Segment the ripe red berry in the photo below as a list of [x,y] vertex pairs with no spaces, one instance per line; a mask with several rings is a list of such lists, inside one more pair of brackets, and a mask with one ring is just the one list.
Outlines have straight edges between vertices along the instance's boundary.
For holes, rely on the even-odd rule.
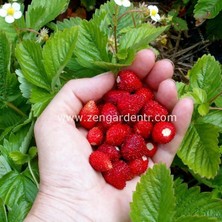
[[132,134],[128,136],[121,147],[121,152],[122,156],[125,160],[129,161],[140,158],[146,154],[146,146],[145,141],[142,136],[141,136],[137,134]]
[[154,125],[152,133],[152,137],[154,141],[161,144],[165,144],[171,141],[174,137],[176,132],[175,127],[173,124],[174,123],[166,122],[159,122]]
[[129,92],[122,90],[112,90],[108,92],[104,95],[104,97],[103,98],[106,104],[107,103],[111,103],[115,105],[117,105],[117,104],[125,95],[129,95]]
[[111,161],[111,162],[115,162],[119,160],[120,158],[120,152],[118,147],[114,146],[104,143],[105,144],[100,145],[97,150],[98,151],[102,152],[108,155],[108,156]]
[[104,127],[107,128],[108,128],[118,122],[119,122],[119,118],[118,116],[119,114],[116,106],[111,103],[107,103],[102,107],[101,114],[101,120],[103,124]]
[[89,157],[89,162],[91,165],[96,171],[103,172],[110,170],[113,167],[111,162],[107,154],[104,153],[99,151],[94,151],[94,153],[93,151]]
[[144,106],[142,110],[142,114],[144,114],[149,118],[148,120],[154,121],[156,122],[161,120],[161,118],[167,115],[168,115],[168,110],[166,108],[156,101],[152,100],[149,100]]
[[132,94],[130,95],[126,95],[118,102],[117,107],[120,113],[120,114],[125,115],[134,115],[138,114],[141,108],[143,107],[144,103],[144,97],[140,95]]
[[152,91],[148,88],[142,87],[144,88],[142,88],[135,92],[137,93],[134,94],[141,95],[145,98],[145,102],[149,102],[147,101],[154,99],[154,95]]
[[103,134],[102,130],[98,127],[94,127],[92,128],[88,131],[87,138],[87,139],[91,145],[95,146],[96,145],[100,145],[102,142],[103,138]]
[[99,110],[95,102],[96,101],[90,100],[84,105],[79,114],[81,118],[80,120],[80,124],[85,128],[87,129],[91,129],[96,123],[97,122],[95,117],[99,115]]
[[144,173],[147,169],[148,165],[148,160],[146,156],[141,157],[143,158],[136,159],[130,162],[129,161],[129,166],[132,174],[135,176],[139,176]]
[[129,135],[131,130],[129,126],[125,124],[119,123],[117,123],[109,128],[106,133],[106,143],[116,146],[120,146],[124,141],[127,136]]
[[142,84],[140,80],[136,74],[132,71],[128,70],[122,70],[124,71],[120,71],[117,78],[117,88],[121,90],[124,90],[129,92],[133,92],[141,88],[142,88]]
[[136,122],[134,126],[133,125],[134,132],[140,135],[144,138],[148,138],[150,136],[153,126],[154,125],[150,122],[143,120]]
[[108,183],[118,189],[123,189],[126,185],[126,181],[132,179],[132,174],[130,170],[130,167],[123,161],[120,161],[113,163],[113,167],[112,169],[108,171],[103,173],[103,176],[107,183]]
[[155,154],[157,150],[157,144],[156,144],[152,142],[148,142],[146,145],[147,148],[146,155],[147,156],[152,158]]

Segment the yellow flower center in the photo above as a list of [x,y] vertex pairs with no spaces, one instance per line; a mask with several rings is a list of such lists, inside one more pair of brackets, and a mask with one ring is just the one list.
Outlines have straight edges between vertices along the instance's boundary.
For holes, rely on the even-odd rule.
[[7,14],[13,16],[15,12],[15,10],[11,7],[7,9]]
[[157,12],[155,9],[152,9],[150,12],[151,16],[156,16]]

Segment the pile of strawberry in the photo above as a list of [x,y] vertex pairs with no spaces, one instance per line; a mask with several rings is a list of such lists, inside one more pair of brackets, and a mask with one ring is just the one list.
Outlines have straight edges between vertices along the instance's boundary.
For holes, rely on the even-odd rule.
[[89,157],[89,162],[95,170],[101,172],[106,182],[118,189],[123,189],[126,185],[126,181],[133,179],[135,176],[139,176],[145,172],[148,166],[148,158],[152,158],[155,154],[157,150],[158,144],[165,144],[171,141],[175,135],[175,127],[172,122],[159,121],[168,115],[168,110],[154,99],[154,94],[151,89],[144,85],[135,73],[129,70],[119,71],[116,81],[115,88],[106,93],[100,101],[96,102],[91,100],[84,105],[80,112],[81,119],[80,123],[84,128],[88,130],[87,138],[89,142],[93,147],[93,151]]

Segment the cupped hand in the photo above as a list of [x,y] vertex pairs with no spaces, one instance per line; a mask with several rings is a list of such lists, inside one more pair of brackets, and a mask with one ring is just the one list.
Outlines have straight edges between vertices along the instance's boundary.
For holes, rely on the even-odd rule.
[[[127,182],[127,187],[120,191],[116,189],[105,182],[101,174],[94,171],[89,164],[88,159],[92,149],[81,129],[76,128],[73,118],[78,114],[84,103],[90,100],[98,100],[108,91],[113,87],[115,79],[113,73],[106,73],[95,77],[72,80],[65,85],[55,97],[38,119],[35,126],[35,136],[38,149],[40,177],[40,187],[39,192],[32,208],[25,221],[26,222],[44,221],[51,222],[71,221],[84,222],[92,221],[97,222],[125,222],[130,221],[129,216],[129,205],[139,177]],[[155,61],[154,53],[150,50],[142,50],[137,55],[132,65],[128,68],[136,72],[143,81],[151,88],[156,91],[156,99],[170,110],[176,117],[175,125],[177,134],[174,139],[169,143],[165,145],[160,145],[152,160],[149,160],[149,167],[158,162],[162,162],[170,166],[189,125],[191,119],[193,108],[193,104],[191,99],[184,99],[178,101],[176,87],[174,82],[171,78],[173,74],[173,64],[168,60]]]

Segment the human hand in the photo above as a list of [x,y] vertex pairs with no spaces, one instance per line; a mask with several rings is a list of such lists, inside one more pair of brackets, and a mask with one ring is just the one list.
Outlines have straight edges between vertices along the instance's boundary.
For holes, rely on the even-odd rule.
[[[90,100],[96,100],[100,98],[108,91],[112,88],[115,80],[112,73],[107,73],[93,78],[71,80],[63,87],[38,119],[35,126],[35,136],[38,149],[40,177],[40,189],[34,204],[25,222],[45,221],[49,222],[74,221],[83,222],[88,221],[105,222],[123,222],[130,221],[129,216],[129,205],[139,177],[127,182],[127,186],[121,191],[116,189],[105,182],[101,174],[94,171],[88,162],[88,158],[92,150],[90,145],[87,141],[82,129],[76,128],[75,123],[61,118],[62,117],[72,117],[78,114],[83,104]],[[141,79],[143,78],[147,85],[156,91],[156,99],[171,111],[173,115],[177,115],[177,120],[174,124],[176,128],[177,133],[174,139],[170,143],[158,146],[158,150],[154,156],[149,162],[149,168],[155,163],[162,162],[170,166],[181,142],[190,123],[193,109],[193,104],[191,99],[185,99],[178,101],[175,83],[170,79],[173,74],[173,66],[169,60],[164,60],[156,62],[154,54],[151,50],[142,50],[137,55],[133,64],[129,68],[137,73]]]

